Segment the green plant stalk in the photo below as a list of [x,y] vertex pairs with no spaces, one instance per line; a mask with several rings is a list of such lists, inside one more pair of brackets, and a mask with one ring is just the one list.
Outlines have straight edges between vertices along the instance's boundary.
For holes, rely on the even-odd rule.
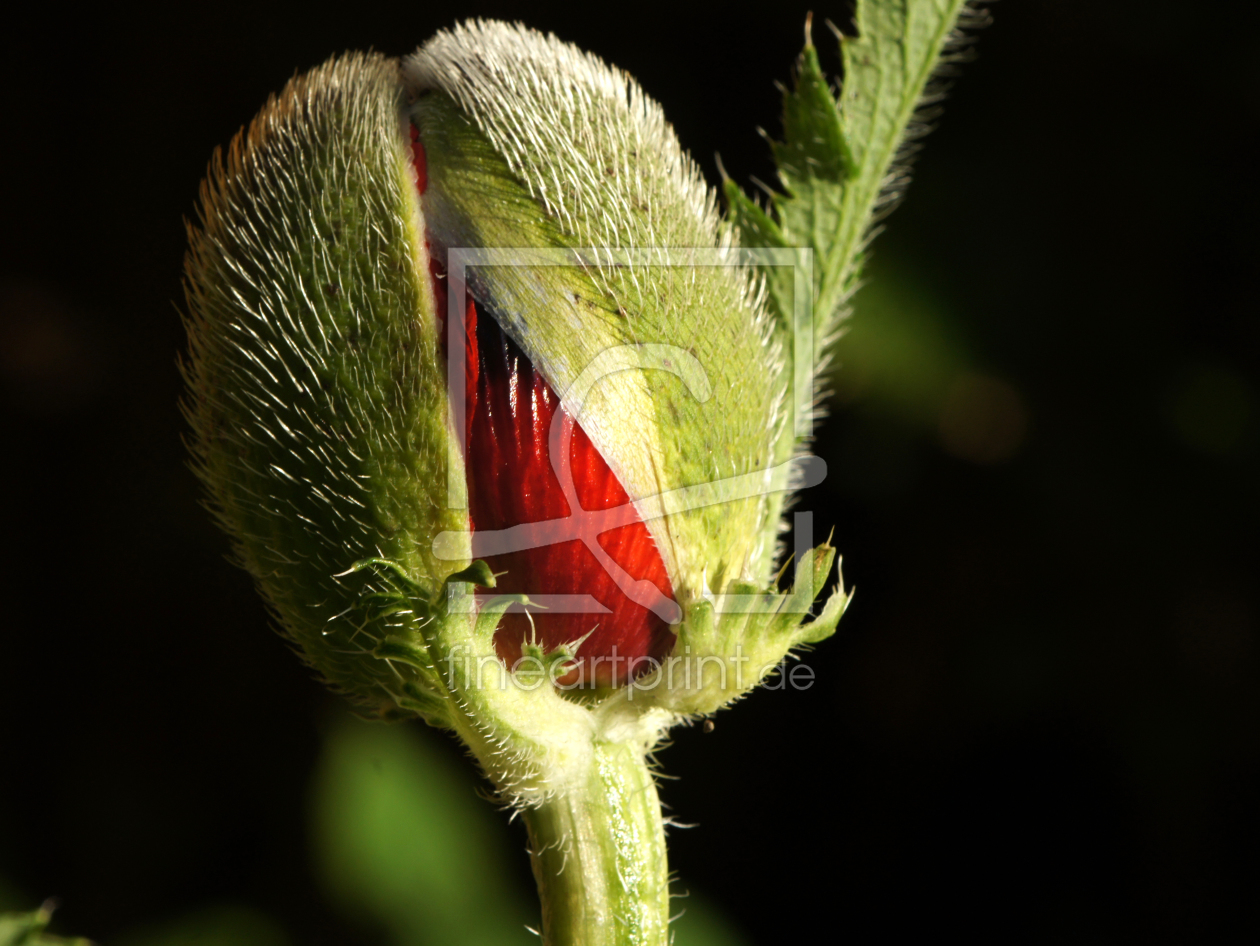
[[545,946],[662,946],[669,942],[669,897],[666,847],[660,804],[652,776],[639,749],[626,743],[597,744],[586,781],[523,813],[531,838],[531,859],[542,903]]

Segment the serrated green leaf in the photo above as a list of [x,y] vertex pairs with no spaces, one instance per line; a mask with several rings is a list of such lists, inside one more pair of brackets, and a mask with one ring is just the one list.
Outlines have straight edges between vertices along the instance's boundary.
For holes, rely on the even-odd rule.
[[[807,44],[798,61],[794,86],[784,94],[783,141],[771,145],[784,191],[772,197],[773,218],[727,181],[729,219],[746,247],[803,246],[814,249],[814,323],[819,355],[845,313],[844,303],[856,284],[864,246],[879,211],[894,201],[905,181],[895,166],[904,141],[915,136],[913,117],[967,0],[859,0],[854,17],[859,36],[841,40],[844,81],[838,103],[833,95],[812,42]],[[766,285],[783,333],[791,329],[792,283],[781,267],[765,267]]]
[[799,181],[818,180],[842,183],[853,175],[856,170],[831,91],[821,68],[815,46],[807,45],[801,55],[795,87],[792,93],[785,96],[783,121],[785,141],[771,145],[782,178]]

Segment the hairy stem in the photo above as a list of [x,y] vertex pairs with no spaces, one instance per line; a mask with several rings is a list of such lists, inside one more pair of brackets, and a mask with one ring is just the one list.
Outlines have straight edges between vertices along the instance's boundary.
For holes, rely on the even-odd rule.
[[665,946],[668,942],[669,901],[667,860],[660,804],[653,779],[640,749],[627,743],[598,743],[586,779],[574,788],[524,812],[531,840],[531,857],[542,903],[545,946]]

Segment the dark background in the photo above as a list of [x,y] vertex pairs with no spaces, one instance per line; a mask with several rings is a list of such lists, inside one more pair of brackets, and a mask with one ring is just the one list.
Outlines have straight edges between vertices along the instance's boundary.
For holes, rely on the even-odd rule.
[[[858,295],[852,356],[861,384],[836,377],[842,397],[818,438],[832,474],[800,502],[835,539],[858,595],[836,636],[807,657],[819,680],[809,692],[760,693],[718,718],[716,732],[683,731],[662,755],[673,814],[700,827],[671,836],[673,866],[755,943],[796,942],[820,933],[869,944],[944,933],[1024,943],[1218,943],[1260,933],[1257,796],[1257,497],[1260,331],[1255,312],[1257,12],[1242,5],[1005,0],[927,143],[908,199],[877,244],[868,296]],[[6,43],[0,320],[3,530],[0,659],[0,879],[24,906],[60,895],[59,928],[109,942],[144,920],[231,898],[274,916],[297,945],[373,941],[326,905],[312,874],[305,825],[306,788],[331,702],[272,631],[247,576],[229,566],[185,464],[177,402],[183,232],[207,159],[293,74],[347,48],[405,54],[439,27],[471,14],[526,20],[626,67],[665,106],[683,141],[716,182],[714,151],[737,180],[774,178],[758,125],[777,132],[778,92],[800,45],[805,5],[791,0],[757,9],[541,4],[180,5],[160,15],[33,6]],[[932,357],[937,336],[953,347],[940,384],[900,400],[897,391],[923,380],[879,326],[903,292],[935,331],[908,340]],[[979,389],[979,446],[948,419]],[[826,65],[837,67],[831,38],[817,30]]]

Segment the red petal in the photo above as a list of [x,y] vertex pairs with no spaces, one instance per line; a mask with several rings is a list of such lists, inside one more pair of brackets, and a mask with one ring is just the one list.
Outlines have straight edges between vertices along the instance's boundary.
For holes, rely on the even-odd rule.
[[[500,530],[525,523],[551,522],[536,537],[539,547],[484,556],[498,578],[496,592],[536,595],[588,595],[612,613],[572,613],[532,610],[533,625],[539,642],[548,650],[591,633],[578,652],[581,663],[562,683],[618,684],[667,655],[675,637],[664,619],[627,595],[586,542],[596,542],[632,580],[647,581],[672,601],[672,586],[655,542],[614,473],[540,373],[492,317],[479,317],[469,298],[469,339],[477,345],[475,376],[468,379],[477,392],[469,405],[467,464],[471,521],[474,531]],[[581,509],[571,509],[551,461],[550,434],[557,411],[570,440],[569,455],[576,497]],[[531,633],[530,618],[522,613],[506,614],[496,636],[496,649],[509,666],[521,656],[522,641]],[[581,522],[581,511],[623,509],[622,525],[600,531],[599,523]]]
[[419,131],[413,123],[410,127],[410,135],[414,169],[416,176],[418,194],[423,195],[427,189],[427,160],[423,143],[419,141]]

